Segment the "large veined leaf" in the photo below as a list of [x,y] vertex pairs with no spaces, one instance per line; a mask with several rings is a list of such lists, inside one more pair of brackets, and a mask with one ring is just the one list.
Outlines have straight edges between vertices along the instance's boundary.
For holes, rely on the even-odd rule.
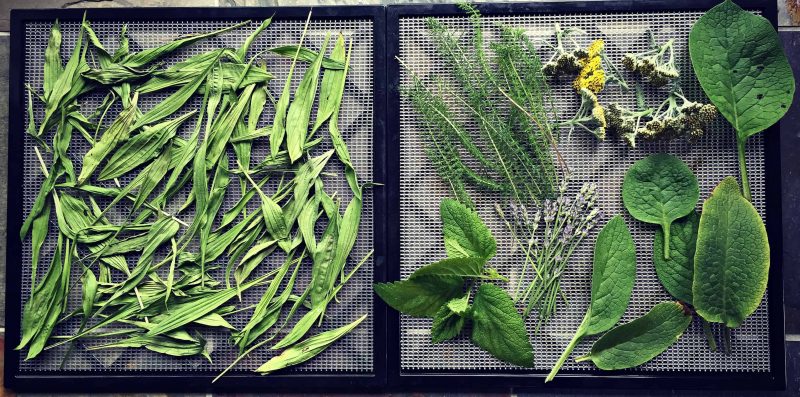
[[665,236],[662,230],[657,230],[653,245],[653,261],[657,275],[663,286],[672,296],[681,301],[692,304],[692,288],[694,264],[694,259],[699,221],[699,215],[694,211],[687,216],[672,223],[670,227],[670,240],[671,254],[669,259],[664,259],[663,253],[664,241]]
[[717,186],[704,204],[698,231],[697,246],[694,260],[693,303],[697,313],[707,321],[722,323],[731,328],[736,328],[759,306],[766,289],[768,276],[770,251],[765,227],[754,206],[740,194],[738,185],[733,177],[727,177]]
[[765,129],[778,121],[786,112],[793,99],[795,84],[791,68],[781,46],[779,38],[773,26],[767,19],[744,10],[730,0],[726,0],[710,10],[695,23],[689,37],[689,49],[694,70],[702,87],[712,102],[736,130],[739,138],[744,139]]
[[440,205],[440,214],[442,219],[444,239],[448,257],[476,257],[488,260],[496,254],[496,243],[491,233],[476,213],[457,201],[450,199],[444,199]]

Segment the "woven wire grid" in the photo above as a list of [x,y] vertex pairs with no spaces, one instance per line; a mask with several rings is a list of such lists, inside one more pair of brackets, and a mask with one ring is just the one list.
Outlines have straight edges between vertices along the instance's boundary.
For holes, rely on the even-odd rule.
[[[372,180],[373,126],[372,85],[372,21],[359,19],[312,20],[303,45],[317,50],[321,47],[327,32],[331,33],[328,51],[332,49],[339,31],[352,43],[352,58],[339,118],[339,127],[348,146],[352,162],[362,182]],[[199,327],[190,331],[198,331],[207,341],[213,364],[202,357],[176,358],[141,349],[86,350],[91,346],[120,339],[81,340],[67,357],[62,370],[118,372],[134,371],[157,372],[218,372],[226,367],[237,357],[238,351],[230,340],[230,332],[218,328]],[[292,372],[372,372],[373,366],[372,316],[368,316],[357,328],[312,360],[288,370]],[[329,305],[321,327],[311,329],[310,335],[345,325],[371,312],[373,270],[371,256],[337,295],[338,300]],[[217,30],[241,21],[142,21],[127,22],[131,51],[151,48],[183,35]],[[50,22],[31,22],[26,25],[25,83],[40,91],[43,78],[43,58],[51,26]],[[162,60],[164,68],[191,56],[223,47],[238,48],[261,22],[256,21],[243,27],[183,48]],[[276,20],[252,43],[247,59],[269,48],[299,43],[305,20]],[[34,149],[34,143],[26,134],[23,170],[24,215],[30,210],[42,181],[42,174]],[[371,194],[364,194],[363,209],[358,237],[345,269],[349,272],[373,247],[373,206]],[[344,166],[333,156],[326,167],[323,178],[326,192],[336,195],[343,209],[352,198],[352,193],[344,177]],[[24,373],[58,371],[67,350],[67,344],[44,352],[34,360],[20,361],[20,371]],[[273,97],[279,97],[292,60],[268,53],[261,54],[274,78],[267,86]],[[91,25],[109,52],[116,50],[121,23],[103,22]],[[247,356],[235,367],[234,372],[252,371],[278,353],[267,345]],[[68,22],[61,25],[63,40],[61,55],[65,62],[74,47],[80,23]],[[57,226],[52,216],[49,236],[43,248],[37,280],[41,280],[54,251]],[[30,293],[31,246],[26,239],[21,260],[23,302]],[[69,153],[77,168],[83,155],[88,149],[88,143],[77,133],[73,135]],[[238,178],[232,178],[218,218],[241,198]],[[241,301],[230,301],[240,309],[258,302],[267,286],[261,285],[244,292]],[[252,273],[251,279],[275,269],[286,259],[283,254],[273,253]],[[88,114],[98,107],[105,94],[104,90],[97,90],[80,100],[82,113]],[[164,91],[140,96],[138,104],[143,113],[175,90]],[[310,281],[310,261],[306,260],[301,267],[293,293],[299,296]],[[252,165],[267,157],[269,147],[265,139],[255,140],[252,149]],[[73,319],[60,324],[53,335],[72,335],[79,329],[80,319]],[[248,322],[252,309],[225,317],[238,330]],[[190,190],[191,182],[167,206],[166,212],[175,214]],[[312,154],[316,156],[333,148],[324,125],[317,134],[325,140]],[[212,265],[219,267],[210,274],[217,280],[222,282],[228,257],[224,255]],[[275,109],[268,103],[259,122],[259,127],[271,124]],[[193,117],[182,125],[178,134],[186,139],[191,134],[197,119]],[[200,109],[201,95],[196,95],[177,114]],[[293,76],[292,93],[308,65],[299,61]],[[68,312],[80,306],[80,288],[75,288],[70,298]],[[120,111],[120,104],[114,104],[105,117],[105,126],[109,125]],[[122,221],[121,204],[107,215],[115,223]],[[34,112],[37,122],[43,118],[43,106],[35,100]],[[302,309],[274,341],[287,333],[302,313]],[[187,223],[191,223],[193,208],[178,216]],[[264,189],[268,195],[275,191],[277,184],[269,182]],[[258,210],[259,199],[249,202],[248,212]],[[321,235],[325,225],[317,224],[317,236]],[[73,270],[73,283],[78,282],[79,271]],[[233,152],[229,149],[230,164],[235,165]],[[124,184],[132,179],[132,175],[119,179]],[[137,259],[134,254],[128,261],[130,266]],[[43,152],[45,162],[49,164],[50,156]],[[283,323],[283,316],[273,330]],[[196,244],[189,249],[197,253]]]
[[[669,142],[637,142],[637,149],[630,149],[618,138],[612,136],[600,143],[590,133],[577,130],[569,136],[563,130],[559,147],[574,175],[567,196],[572,197],[584,182],[596,182],[598,194],[597,206],[603,211],[603,218],[572,256],[560,283],[569,303],[560,302],[555,315],[534,335],[535,311],[527,321],[535,355],[535,371],[548,371],[558,358],[581,322],[589,304],[593,243],[601,226],[615,214],[623,214],[634,238],[637,250],[637,276],[630,304],[621,322],[627,322],[646,313],[657,303],[671,299],[658,280],[652,262],[652,247],[656,226],[636,221],[627,214],[621,199],[621,185],[625,172],[636,161],[652,153],[667,152],[681,157],[697,175],[703,200],[726,175],[738,176],[736,143],[733,131],[720,115],[698,142],[691,144],[681,140]],[[703,14],[694,12],[663,12],[659,13],[587,13],[483,17],[482,22],[488,54],[488,43],[498,39],[500,24],[521,28],[535,43],[544,62],[552,53],[541,42],[553,42],[554,23],[582,29],[586,34],[575,36],[582,47],[596,39],[604,39],[608,58],[618,65],[623,54],[642,52],[650,48],[646,32],[651,30],[658,44],[673,38],[683,92],[689,99],[707,101],[693,74],[688,56],[688,35],[692,25]],[[423,135],[425,131],[408,98],[402,98],[400,118],[401,170],[401,276],[406,277],[417,268],[445,257],[438,209],[440,200],[449,196],[449,191],[426,156]],[[700,323],[696,319],[678,342],[661,355],[632,371],[770,371],[768,322],[766,295],[758,310],[732,333],[732,355],[709,351]],[[462,370],[504,371],[515,368],[498,360],[471,344],[467,336],[435,345],[430,342],[431,320],[401,316],[401,369],[405,371]],[[400,57],[410,69],[428,83],[439,77],[451,85],[449,68],[438,55],[423,17],[400,18]],[[489,264],[510,279],[506,290],[515,289],[525,258],[494,210],[494,204],[507,205],[501,197],[470,189],[470,193],[480,215],[498,241],[498,255]],[[754,137],[748,142],[747,159],[753,202],[760,213],[764,215],[764,150],[762,138]],[[576,112],[580,101],[571,86],[571,77],[551,82],[551,88],[560,118],[567,119]],[[618,86],[608,86],[598,95],[602,105],[617,102],[629,108],[635,108],[635,93],[624,93]],[[461,43],[469,46],[472,30],[466,17],[438,17],[455,34],[462,34]],[[666,89],[653,89],[645,83],[643,87],[648,105],[657,107],[666,96]],[[455,105],[450,108],[468,131],[475,132],[475,126],[461,108]],[[587,352],[596,337],[584,339],[573,352],[574,358]],[[593,369],[591,363],[577,363],[569,359],[563,369],[582,370]],[[409,72],[401,71],[401,85],[410,84]],[[631,86],[639,80],[630,73],[622,72]],[[523,282],[530,282],[531,270]]]

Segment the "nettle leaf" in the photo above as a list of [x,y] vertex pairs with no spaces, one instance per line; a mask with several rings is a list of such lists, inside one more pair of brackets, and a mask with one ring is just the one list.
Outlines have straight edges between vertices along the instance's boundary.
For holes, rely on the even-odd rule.
[[481,258],[449,258],[427,265],[415,271],[409,278],[412,279],[428,276],[448,276],[471,277],[477,277],[482,276],[485,260]]
[[418,277],[414,279],[398,281],[390,283],[379,283],[374,285],[374,290],[388,305],[404,314],[416,317],[433,317],[441,307],[451,300],[460,296],[463,292],[463,278],[454,276],[430,276],[426,277]]
[[440,308],[434,316],[431,331],[431,339],[434,344],[443,342],[456,337],[461,331],[465,322],[465,318],[449,309],[450,308],[446,305]]
[[662,284],[671,295],[681,301],[692,305],[692,285],[694,266],[694,257],[700,216],[693,210],[689,215],[672,223],[670,227],[670,239],[669,243],[671,254],[669,259],[664,259],[663,252],[665,235],[661,229],[656,231],[653,247],[653,261],[657,275]]
[[722,323],[731,328],[736,328],[751,314],[757,309],[765,292],[768,278],[770,250],[766,230],[761,218],[753,205],[742,196],[735,178],[727,176],[714,190],[704,204],[699,224],[696,253],[694,259],[693,304],[698,314],[707,321]]
[[793,99],[795,84],[791,68],[782,48],[778,35],[770,22],[763,17],[744,10],[730,0],[726,0],[705,13],[694,25],[689,36],[689,50],[693,67],[701,86],[711,101],[736,130],[740,141],[765,129],[777,122],[787,111]]
[[624,204],[629,213],[638,220],[649,223],[661,225],[666,236],[663,254],[665,259],[669,259],[670,252],[669,245],[669,237],[670,224],[675,220],[686,216],[694,209],[699,198],[699,189],[696,177],[684,162],[674,156],[662,153],[652,155],[634,163],[625,175],[622,190]]
[[472,319],[473,323],[471,340],[477,345],[501,360],[523,367],[532,367],[534,358],[531,344],[524,321],[518,312],[511,297],[501,288],[491,284],[482,284],[479,288],[474,300],[472,310]]
[[450,199],[444,199],[440,205],[440,212],[442,220],[445,245],[448,257],[479,257],[488,260],[496,254],[496,244],[495,239],[476,213],[457,201]]
[[676,342],[689,326],[692,319],[691,313],[679,302],[664,302],[657,305],[645,315],[628,323],[619,326],[606,333],[594,343],[589,354],[576,361],[583,361],[590,360],[599,368],[605,370],[616,370],[630,368],[646,363],[662,353]]

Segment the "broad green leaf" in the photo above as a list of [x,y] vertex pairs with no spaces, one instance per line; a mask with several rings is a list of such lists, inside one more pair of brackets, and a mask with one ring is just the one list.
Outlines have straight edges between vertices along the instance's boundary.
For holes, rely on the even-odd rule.
[[449,301],[462,295],[464,282],[461,277],[447,276],[440,277],[421,277],[410,280],[405,280],[388,283],[378,283],[374,285],[375,292],[391,307],[405,314],[416,317],[433,317],[439,309]]
[[456,276],[464,278],[467,277],[480,277],[483,273],[483,269],[486,262],[483,258],[448,258],[422,267],[411,274],[410,279],[414,279],[422,277],[437,276]]
[[644,222],[660,225],[665,234],[663,255],[664,259],[669,259],[670,255],[669,243],[670,239],[669,232],[671,222],[687,215],[694,209],[699,198],[699,189],[696,177],[685,163],[675,156],[661,153],[649,156],[633,164],[626,174],[623,183],[622,192],[624,204],[629,213],[635,218]]
[[653,246],[653,261],[658,278],[667,291],[675,298],[685,303],[692,304],[692,285],[694,265],[694,259],[698,228],[700,216],[693,210],[689,215],[672,223],[670,227],[670,248],[671,252],[670,259],[664,259],[663,253],[664,241],[664,234],[661,229],[657,230]]
[[767,286],[770,256],[770,249],[765,227],[760,216],[752,204],[741,195],[738,185],[733,177],[726,177],[714,190],[704,204],[699,224],[696,253],[694,258],[693,303],[697,313],[707,321],[722,323],[731,328],[736,328],[751,314],[755,311],[761,302]]
[[477,345],[499,359],[523,367],[532,367],[534,358],[533,351],[524,321],[518,312],[511,297],[501,288],[491,284],[482,284],[479,288],[474,299],[471,318],[473,322],[471,339]]
[[603,370],[615,370],[631,368],[646,363],[662,353],[675,343],[690,325],[692,318],[691,312],[679,302],[664,302],[658,304],[644,316],[610,330],[595,342],[587,356],[581,357],[576,361],[585,361],[590,360],[599,368]]
[[440,308],[434,316],[431,329],[431,341],[435,344],[454,338],[460,333],[464,325],[465,321],[464,317],[452,311],[445,305]]
[[790,65],[783,51],[780,40],[772,24],[766,19],[743,9],[730,0],[726,0],[705,13],[693,26],[689,36],[689,51],[693,67],[702,88],[720,112],[733,126],[740,141],[764,130],[778,121],[787,111],[793,100],[795,83]]
[[631,235],[622,217],[618,214],[608,222],[598,235],[595,245],[591,292],[591,300],[586,314],[572,339],[546,378],[545,382],[551,381],[569,357],[574,349],[584,336],[596,335],[609,329],[617,323],[627,308],[631,296],[636,275],[636,256],[635,245]]
[[477,257],[489,260],[496,254],[496,243],[490,231],[486,227],[476,213],[457,201],[450,199],[444,199],[440,205],[440,214],[442,219],[444,239],[448,257],[454,258],[459,257]]

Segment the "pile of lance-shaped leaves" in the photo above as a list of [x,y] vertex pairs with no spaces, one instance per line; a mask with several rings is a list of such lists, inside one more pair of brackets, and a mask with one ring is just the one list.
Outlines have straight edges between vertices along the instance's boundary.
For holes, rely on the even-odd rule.
[[[34,148],[44,177],[38,194],[20,232],[20,238],[32,247],[31,292],[24,307],[21,341],[16,349],[27,349],[27,359],[34,359],[46,349],[96,337],[115,338],[111,343],[89,345],[91,349],[130,347],[147,349],[172,356],[210,355],[199,331],[204,327],[226,327],[242,356],[266,344],[283,351],[256,372],[267,373],[306,361],[352,330],[363,320],[307,338],[312,328],[321,326],[326,310],[346,282],[371,255],[348,267],[348,258],[357,237],[362,207],[362,190],[337,124],[352,47],[347,48],[343,34],[331,41],[330,33],[317,51],[302,47],[310,19],[310,13],[298,44],[271,49],[274,54],[291,58],[290,72],[276,101],[266,85],[273,78],[259,54],[248,58],[250,44],[270,25],[272,18],[266,20],[237,48],[222,48],[196,55],[163,69],[161,62],[175,51],[204,39],[249,25],[249,21],[211,32],[185,36],[155,48],[132,52],[123,26],[116,51],[107,51],[85,17],[66,65],[62,63],[60,25],[54,22],[45,54],[43,87],[29,87],[29,134],[38,142]],[[339,200],[325,191],[321,175],[334,156],[341,162],[353,197],[342,213]],[[78,102],[88,93],[108,94],[94,113],[85,115]],[[265,289],[257,305],[237,308],[236,298],[250,288]],[[57,242],[44,277],[36,279],[48,235]],[[140,98],[168,89],[172,93],[145,112],[138,107]],[[251,317],[242,329],[235,329],[225,318],[243,310]],[[265,159],[251,158],[251,147],[259,139],[271,146]],[[300,62],[309,63],[295,91],[290,89],[296,67]],[[210,276],[220,258],[227,258],[223,281]],[[311,277],[307,286],[296,285],[299,269],[310,266]],[[278,268],[260,269],[271,254],[281,257]],[[82,139],[91,147],[84,155],[69,149]],[[78,329],[56,326],[75,316],[81,318]],[[329,137],[334,150],[310,153]],[[225,197],[239,198],[233,208],[221,211]],[[187,139],[177,132],[193,119],[194,125]],[[81,288],[82,302],[69,302],[73,288]],[[38,100],[45,111],[42,118],[34,117],[33,107]],[[271,126],[258,127],[270,110],[274,112]],[[122,109],[113,121],[106,117],[113,105]],[[110,213],[122,214],[122,220],[112,221]],[[318,240],[314,229],[325,229]],[[327,124],[328,136],[320,133]]]

